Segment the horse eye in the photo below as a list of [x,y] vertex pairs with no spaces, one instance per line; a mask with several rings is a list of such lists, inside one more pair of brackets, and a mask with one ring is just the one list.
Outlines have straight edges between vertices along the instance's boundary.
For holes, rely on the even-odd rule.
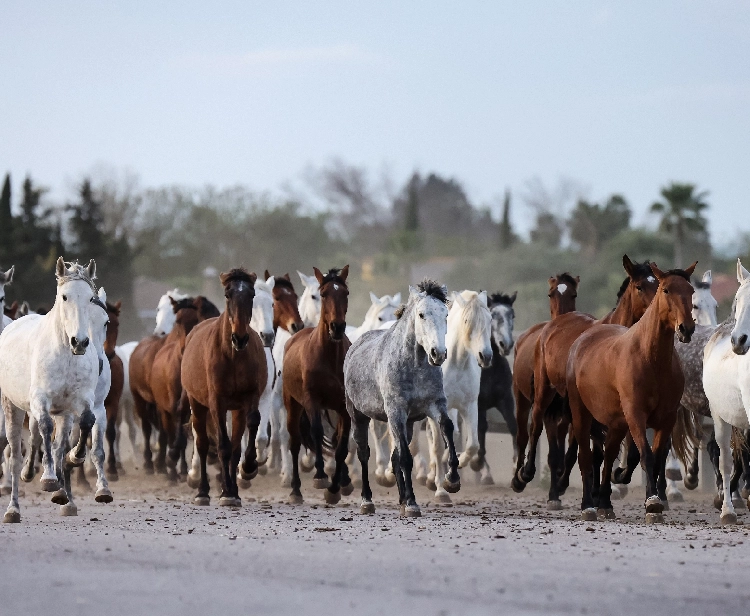
[[62,295],[62,297],[63,301],[67,301],[67,297],[66,295]]
[[664,288],[664,290],[663,290],[665,294],[668,294],[669,293],[668,289]]
[[700,308],[696,305],[693,305],[693,309],[697,310]]
[[424,319],[425,318],[423,313],[419,313],[419,317],[422,319]]
[[642,291],[642,287],[641,285],[637,285],[636,288],[640,293]]
[[380,316],[379,315],[378,320],[381,321],[383,320],[382,316]]

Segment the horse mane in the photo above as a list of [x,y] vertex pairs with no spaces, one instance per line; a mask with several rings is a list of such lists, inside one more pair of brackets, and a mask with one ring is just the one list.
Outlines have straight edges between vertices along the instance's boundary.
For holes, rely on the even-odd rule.
[[106,302],[106,309],[108,313],[112,313],[119,317],[120,314],[120,308],[117,307],[109,302]]
[[253,286],[257,277],[253,274],[248,273],[245,268],[233,268],[228,272],[220,274],[220,279],[222,286],[227,286],[230,282],[237,281],[246,282],[252,286]]
[[321,287],[330,282],[335,282],[342,285],[347,286],[345,281],[340,276],[341,269],[337,268],[331,268],[324,276],[322,281],[320,284]]
[[558,284],[561,283],[571,285],[575,288],[577,288],[578,282],[569,272],[564,272],[559,274],[554,277],[557,279]]
[[407,305],[406,303],[403,303],[395,310],[394,315],[397,320],[401,319],[406,309]]
[[514,302],[514,298],[507,294],[501,292],[497,292],[492,294],[488,296],[488,307],[494,305],[500,304],[510,306],[512,306]]
[[220,316],[220,312],[216,305],[212,303],[209,299],[204,296],[198,296],[195,301],[200,317],[204,320]]
[[679,276],[683,278],[689,282],[691,282],[691,277],[686,271],[682,269],[677,268],[673,269],[664,272],[665,276],[673,275],[674,276]]
[[710,290],[712,285],[710,283],[697,280],[693,282],[692,281],[693,286],[697,289]]
[[193,298],[188,297],[188,298],[177,300],[172,304],[174,314],[175,313],[176,315],[178,311],[184,309],[193,309],[198,310]]
[[72,262],[64,262],[66,274],[62,276],[57,276],[57,285],[61,286],[73,280],[81,280],[87,283],[94,292],[96,292],[96,287],[92,279],[87,275],[85,267],[81,265],[76,261]]
[[281,277],[274,278],[275,283],[274,284],[274,288],[277,287],[287,288],[288,289],[296,294],[294,287],[291,281],[285,278]]
[[421,292],[425,293],[428,296],[432,297],[445,304],[448,304],[447,292],[447,288],[439,283],[431,279],[426,278],[417,285],[417,289]]
[[[654,276],[650,266],[650,260],[647,260],[642,263],[634,262],[632,263],[634,276],[643,277]],[[627,276],[624,280],[617,294],[617,299],[618,303],[624,294],[631,280],[631,276]]]

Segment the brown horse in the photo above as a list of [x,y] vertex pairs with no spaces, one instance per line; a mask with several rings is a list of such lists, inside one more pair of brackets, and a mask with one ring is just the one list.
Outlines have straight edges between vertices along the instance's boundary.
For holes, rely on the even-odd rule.
[[[516,403],[517,434],[516,439],[518,459],[522,460],[529,440],[528,419],[533,400],[534,353],[539,335],[548,321],[536,324],[520,335],[517,340],[513,369],[513,393]],[[575,311],[577,292],[580,277],[574,277],[567,272],[548,278],[549,288],[550,318],[554,319],[560,315]],[[552,439],[553,430],[548,430],[551,451],[560,447],[564,450],[565,432]],[[515,487],[516,480],[514,475],[513,486],[516,491],[521,491]]]
[[[630,327],[642,317],[655,294],[658,284],[648,264],[634,263],[624,254],[623,266],[628,276],[623,282],[618,294],[616,307],[601,319],[596,320],[590,315],[578,312],[573,312],[558,316],[546,324],[539,335],[534,352],[534,386],[529,454],[525,461],[520,451],[513,483],[514,490],[521,491],[535,476],[536,449],[543,427],[551,428],[557,439],[568,430],[569,420],[561,404],[551,405],[556,400],[566,398],[566,368],[569,351],[572,345],[581,334],[595,324],[614,324]],[[548,461],[552,478],[548,502],[548,509],[561,509],[560,493],[565,491],[567,478],[563,449],[556,447],[550,450]],[[571,441],[571,458],[577,445]]]
[[[144,471],[148,474],[153,474],[155,470],[160,473],[167,473],[166,458],[166,452],[168,436],[164,430],[159,430],[159,444],[160,448],[156,463],[152,462],[152,453],[150,441],[153,428],[159,429],[160,425],[159,416],[156,409],[151,380],[155,356],[164,347],[171,333],[166,336],[152,335],[145,338],[134,348],[129,364],[129,376],[131,392],[134,400],[135,415],[140,419],[144,442]],[[193,298],[188,298],[176,301],[170,298],[176,318],[184,325],[188,322],[192,323],[188,327],[192,328],[199,319],[198,311]],[[176,332],[175,337],[180,335]]]
[[[260,419],[258,403],[268,379],[264,347],[259,335],[250,328],[256,276],[240,268],[221,274],[220,279],[225,292],[226,308],[222,315],[197,326],[187,338],[181,365],[181,378],[192,412],[192,423],[195,433],[195,443],[200,459],[200,480],[195,505],[206,505],[210,504],[207,462],[210,440],[217,444],[221,470],[222,489],[219,504],[223,506],[241,506],[237,482],[237,470],[240,462],[242,438],[246,427],[250,430],[250,442],[240,470],[243,479],[251,480],[258,472],[254,445]],[[231,441],[227,429],[227,414],[233,410]]]
[[[273,324],[274,332],[280,328],[287,330],[292,335],[304,328],[304,324],[299,313],[298,304],[298,298],[288,272],[284,275],[274,277],[275,282],[273,290],[274,308]],[[268,270],[265,270],[265,279],[268,280],[271,276]]]
[[[683,343],[689,342],[695,329],[692,313],[693,288],[689,281],[697,262],[685,270],[662,271],[653,263],[651,269],[659,284],[656,296],[641,319],[629,329],[618,325],[596,324],[579,337],[571,349],[566,368],[566,385],[575,436],[579,444],[578,460],[584,487],[581,505],[583,519],[615,518],[611,501],[611,478],[613,463],[619,452],[621,442],[629,431],[640,453],[641,464],[646,474],[646,505],[647,521],[658,521],[664,507],[657,493],[657,477],[670,448],[670,438],[684,386],[684,378],[679,359],[674,350],[674,334]],[[607,428],[604,450],[604,459],[597,511],[592,492],[593,477],[592,458],[589,437],[593,419]],[[649,445],[646,435],[647,428],[654,428],[653,450]]]
[[107,334],[104,345],[104,350],[110,365],[111,375],[111,384],[109,392],[104,402],[107,420],[106,435],[109,447],[109,453],[107,459],[107,474],[110,481],[118,481],[118,469],[116,455],[116,427],[120,401],[124,385],[124,367],[122,361],[115,351],[119,330],[119,318],[122,304],[119,300],[116,304],[106,303],[109,320],[107,328]]
[[[284,364],[283,397],[287,413],[293,474],[290,504],[303,503],[298,461],[299,451],[302,444],[315,452],[315,472],[313,486],[318,489],[325,489],[326,502],[333,503],[340,501],[342,489],[348,495],[353,489],[345,464],[352,422],[346,409],[343,365],[350,343],[345,333],[349,291],[346,282],[349,269],[348,265],[341,270],[331,269],[325,276],[315,267],[314,272],[320,286],[321,306],[321,317],[317,327],[304,329],[296,334],[286,343]],[[330,411],[338,414],[335,439],[336,470],[330,483],[324,469],[323,449],[324,431],[322,420],[324,413],[331,422]]]

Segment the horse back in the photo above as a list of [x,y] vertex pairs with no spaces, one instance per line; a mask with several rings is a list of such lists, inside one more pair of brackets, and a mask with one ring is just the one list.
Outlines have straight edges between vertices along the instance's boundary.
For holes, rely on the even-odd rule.
[[150,384],[153,365],[157,352],[163,347],[166,342],[166,337],[160,337],[152,335],[140,341],[133,351],[130,358],[129,365],[129,376],[130,388],[133,395],[137,395],[146,402],[150,403],[154,402]]
[[540,374],[544,374],[552,386],[563,396],[566,389],[566,373],[567,363],[571,348],[581,334],[591,327],[595,322],[592,316],[584,313],[576,312],[570,312],[559,316],[547,323],[541,332],[536,346],[534,359],[536,379]]

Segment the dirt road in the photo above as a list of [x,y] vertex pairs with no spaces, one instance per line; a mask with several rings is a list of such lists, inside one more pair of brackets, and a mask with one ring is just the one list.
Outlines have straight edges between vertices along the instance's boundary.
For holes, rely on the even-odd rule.
[[479,487],[467,476],[452,508],[429,504],[430,493],[420,485],[417,496],[424,509],[422,519],[398,519],[394,491],[374,485],[376,515],[360,516],[357,492],[334,507],[325,506],[321,493],[312,489],[310,475],[303,476],[304,505],[295,508],[286,504],[287,489],[278,488],[278,477],[258,477],[243,495],[241,510],[191,505],[193,492],[184,484],[170,486],[163,477],[145,478],[132,469],[113,486],[115,503],[97,505],[91,492],[78,498],[79,517],[64,519],[35,482],[25,485],[21,525],[0,525],[0,599],[4,614],[78,613],[181,615],[229,613],[270,614],[310,613],[339,614],[614,614],[657,613],[661,614],[744,613],[750,603],[750,538],[743,525],[723,530],[706,494],[690,494],[688,502],[675,505],[662,526],[646,526],[642,521],[642,488],[633,488],[625,501],[615,502],[619,520],[586,524],[578,520],[578,491],[565,494],[563,511],[547,512],[545,494],[537,487],[520,496],[503,487]]

